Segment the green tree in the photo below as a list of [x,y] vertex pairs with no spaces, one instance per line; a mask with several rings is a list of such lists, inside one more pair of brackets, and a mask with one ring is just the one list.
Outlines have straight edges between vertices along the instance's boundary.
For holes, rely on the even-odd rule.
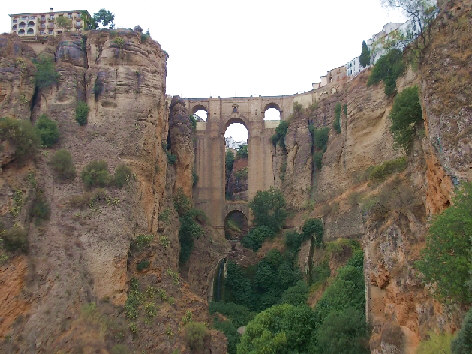
[[382,0],[383,5],[389,7],[396,8],[400,8],[409,19],[419,27],[420,32],[420,36],[425,44],[426,38],[424,34],[425,30],[431,23],[435,17],[438,12],[437,2],[432,0]]
[[370,63],[370,51],[365,41],[362,41],[362,50],[361,54],[359,58],[359,62],[362,67],[367,67]]
[[266,226],[271,229],[274,233],[278,232],[284,224],[286,217],[287,219],[286,203],[281,191],[272,187],[268,190],[262,191],[258,191],[253,199],[248,203],[253,213],[254,219],[254,225],[259,226]]
[[251,229],[247,235],[243,238],[242,243],[244,247],[249,248],[256,251],[260,248],[265,240],[274,236],[273,230],[267,226],[258,226],[258,227]]
[[457,193],[453,200],[452,206],[445,210],[439,215],[435,217],[429,230],[429,234],[426,240],[426,246],[421,255],[421,259],[415,264],[424,276],[424,282],[428,284],[435,284],[434,293],[442,300],[450,300],[468,304],[472,302],[472,282],[471,278],[472,270],[472,183],[466,183]]
[[310,349],[313,333],[315,329],[315,319],[314,312],[307,306],[295,306],[288,304],[284,304],[274,306],[260,313],[248,324],[245,332],[241,338],[241,342],[237,345],[237,354],[274,353],[313,353]]
[[201,322],[196,322],[190,321],[185,327],[185,336],[187,343],[192,350],[199,350],[203,349],[205,339],[208,335],[208,330],[205,324]]
[[282,295],[281,303],[285,303],[290,304],[296,306],[306,305],[309,290],[308,286],[304,280],[300,280],[293,286],[285,290]]
[[396,97],[390,114],[390,118],[392,122],[391,129],[395,144],[408,152],[410,150],[417,127],[422,123],[422,109],[419,101],[418,88],[416,85],[405,89]]
[[93,19],[96,24],[100,25],[100,24],[104,27],[109,26],[110,29],[114,28],[114,22],[113,24],[114,18],[114,14],[107,10],[102,8],[98,12],[94,14]]
[[84,28],[87,30],[97,29],[98,25],[92,16],[86,11],[81,11],[80,17],[84,23]]
[[75,166],[74,166],[70,152],[64,149],[59,149],[54,155],[51,160],[51,164],[53,169],[59,177],[61,179],[66,180],[75,178],[76,174]]
[[[0,142],[7,141],[15,148],[13,155],[15,159],[21,160],[25,158],[33,156],[35,154],[40,143],[40,139],[38,134],[29,121],[10,118],[0,118]],[[1,144],[0,149],[1,151]]]
[[233,169],[233,166],[235,158],[234,154],[232,150],[228,149],[226,152],[225,157],[225,164],[226,176],[229,176],[231,173]]
[[42,114],[37,121],[35,126],[40,136],[41,144],[47,147],[50,147],[56,143],[59,139],[59,130],[55,121],[49,119],[47,115]]
[[463,321],[462,326],[456,337],[453,341],[451,347],[453,354],[465,354],[472,353],[472,307],[467,313]]
[[324,231],[323,224],[321,220],[322,219],[315,218],[311,218],[307,220],[306,220],[303,226],[302,225],[302,230],[304,237],[304,239],[309,239],[309,238],[314,236],[315,238],[315,243],[318,247],[322,244]]
[[248,145],[246,144],[242,144],[237,151],[237,153],[236,155],[238,159],[244,158],[248,158]]
[[272,143],[275,147],[276,146],[278,142],[280,146],[285,149],[285,137],[287,133],[289,125],[289,121],[280,121],[279,125],[275,128],[275,133],[271,138]]
[[342,310],[331,311],[317,331],[317,347],[323,350],[323,353],[355,354],[370,353],[368,349],[368,332],[363,309],[361,310],[349,307]]
[[35,82],[36,86],[40,89],[49,87],[57,83],[60,76],[55,69],[55,64],[53,60],[49,56],[45,55],[40,55],[34,62],[37,70],[35,74]]
[[391,49],[388,53],[380,57],[376,64],[374,66],[368,80],[368,84],[369,86],[383,81],[385,85],[385,94],[388,96],[393,96],[396,92],[396,82],[397,78],[401,76],[405,70],[405,66],[403,60],[403,55],[401,51],[397,49]]
[[70,30],[72,27],[72,20],[64,16],[58,16],[55,21],[57,26],[66,30]]
[[333,127],[336,132],[339,133],[341,132],[341,124],[340,120],[341,116],[341,112],[342,108],[341,103],[337,102],[335,106],[335,119],[333,123]]

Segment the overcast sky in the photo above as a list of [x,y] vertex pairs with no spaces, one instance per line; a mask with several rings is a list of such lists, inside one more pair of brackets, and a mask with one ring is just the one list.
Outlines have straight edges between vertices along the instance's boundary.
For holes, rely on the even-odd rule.
[[183,97],[220,97],[293,94],[310,90],[312,82],[316,82],[329,70],[342,65],[361,53],[361,42],[381,30],[386,22],[404,22],[405,18],[399,13],[381,7],[380,0],[312,0],[270,1],[262,0],[216,1],[206,0],[154,1],[150,4],[144,1],[112,1],[108,0],[94,1],[11,1],[1,0],[0,5],[0,29],[1,33],[10,31],[10,19],[8,14],[26,12],[45,12],[52,6],[55,11],[87,9],[91,14],[104,7],[115,14],[116,27],[131,28],[138,24],[145,30],[149,29],[152,38],[160,43],[169,54],[167,84],[167,94],[177,94]]

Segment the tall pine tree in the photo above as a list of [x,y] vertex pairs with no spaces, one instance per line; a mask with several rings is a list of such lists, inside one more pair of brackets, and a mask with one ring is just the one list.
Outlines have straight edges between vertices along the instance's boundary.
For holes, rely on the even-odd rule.
[[359,60],[361,66],[364,67],[368,66],[370,63],[370,51],[365,41],[363,41],[362,44],[362,50]]

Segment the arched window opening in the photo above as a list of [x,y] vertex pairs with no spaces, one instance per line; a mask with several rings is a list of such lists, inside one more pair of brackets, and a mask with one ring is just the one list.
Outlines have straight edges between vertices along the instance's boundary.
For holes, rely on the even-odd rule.
[[269,108],[265,111],[264,116],[264,120],[281,120],[281,118],[280,111],[275,108]]
[[201,110],[197,110],[194,114],[194,118],[195,117],[197,121],[206,121],[208,116],[208,114],[206,110],[200,109]]
[[24,35],[25,33],[24,29],[20,29],[18,32],[19,35]]
[[242,123],[233,123],[228,126],[224,135],[225,141],[225,195],[227,200],[248,200],[248,157],[249,153],[248,140],[248,130]]
[[248,232],[248,221],[246,216],[242,212],[238,210],[232,211],[226,216],[224,226],[225,234],[225,238],[229,240],[241,240]]
[[28,26],[34,26],[35,24],[35,22],[33,21],[29,21]]
[[31,35],[34,34],[34,30],[31,28],[29,28],[27,32],[27,34]]

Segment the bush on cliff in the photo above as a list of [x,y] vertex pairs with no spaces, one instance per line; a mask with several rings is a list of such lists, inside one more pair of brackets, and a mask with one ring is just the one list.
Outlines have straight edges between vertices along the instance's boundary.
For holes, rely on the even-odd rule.
[[278,142],[280,147],[281,146],[284,150],[285,148],[285,138],[289,126],[289,122],[287,121],[280,121],[279,125],[275,128],[275,134],[271,137],[271,141],[274,146],[276,146]]
[[472,353],[472,307],[467,313],[462,324],[462,326],[456,337],[453,341],[451,347],[453,354],[463,354]]
[[0,118],[0,142],[6,141],[14,147],[14,158],[20,160],[34,155],[40,143],[40,139],[36,131],[28,120],[20,120],[12,118]]
[[451,206],[433,219],[426,242],[426,246],[421,255],[421,259],[415,264],[422,273],[424,282],[428,284],[434,284],[434,294],[441,300],[448,300],[468,304],[472,303],[472,281],[470,276],[472,272],[472,183],[466,183],[457,193]]
[[412,143],[418,126],[422,123],[422,109],[419,101],[418,88],[416,85],[403,90],[395,99],[390,116],[392,122],[391,129],[395,144],[408,152],[411,148]]
[[124,164],[121,164],[117,166],[115,170],[113,179],[113,183],[116,187],[121,188],[125,185],[128,184],[132,177],[132,172],[130,168]]
[[405,66],[403,62],[402,52],[397,49],[392,49],[386,54],[380,57],[380,58],[374,66],[368,80],[368,84],[369,86],[383,81],[385,85],[385,94],[388,96],[393,96],[396,92],[396,82],[397,78],[401,76],[405,70]]
[[57,83],[60,76],[56,71],[55,66],[53,59],[45,55],[41,55],[33,62],[36,66],[37,70],[35,74],[35,84],[39,89],[49,87]]
[[106,162],[102,160],[94,160],[87,165],[81,173],[81,177],[83,182],[87,188],[98,187],[104,187],[109,184],[111,179],[108,170],[108,166]]
[[86,124],[89,111],[89,107],[88,106],[85,102],[81,101],[79,101],[76,106],[76,120],[80,126],[82,126]]
[[56,122],[52,120],[46,115],[42,114],[37,121],[35,126],[37,130],[40,137],[41,143],[43,146],[50,147],[56,143],[59,139],[59,130]]
[[265,239],[270,238],[274,236],[274,232],[269,227],[265,226],[261,226],[251,229],[248,234],[243,238],[242,243],[244,247],[249,248],[256,251],[261,247]]
[[288,215],[286,208],[286,203],[281,191],[272,187],[268,190],[262,191],[258,191],[253,199],[249,203],[249,207],[251,208],[254,218],[253,222],[255,226],[265,226],[272,230],[275,233],[281,229]]
[[74,179],[76,175],[76,171],[70,152],[64,149],[59,149],[54,155],[51,160],[51,165],[53,169],[60,179],[65,180]]

